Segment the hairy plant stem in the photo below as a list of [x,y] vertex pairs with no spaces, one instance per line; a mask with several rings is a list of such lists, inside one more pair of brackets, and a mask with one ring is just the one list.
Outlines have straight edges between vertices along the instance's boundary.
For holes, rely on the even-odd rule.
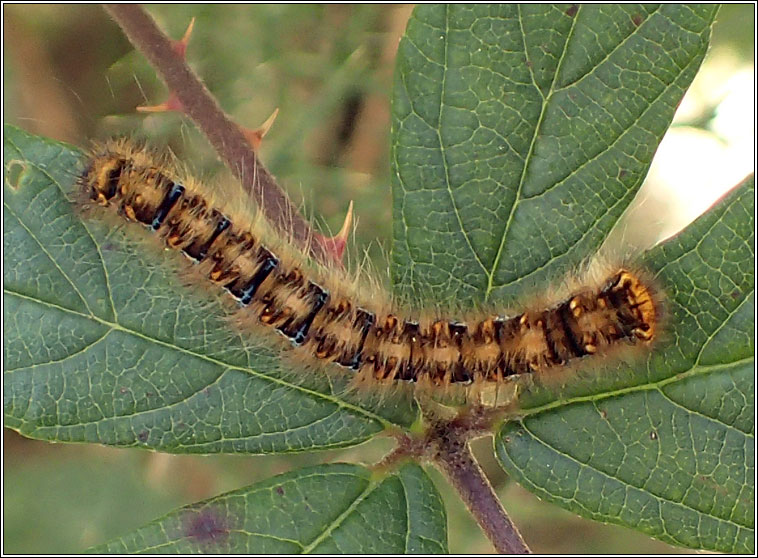
[[447,423],[441,430],[439,426],[436,430],[440,436],[434,460],[437,465],[446,475],[498,553],[505,554],[528,554],[530,550],[506,512],[485,475],[470,451],[467,434],[449,427],[451,423]]
[[332,257],[320,240],[320,235],[315,235],[306,221],[299,215],[298,211],[261,162],[238,126],[226,116],[206,87],[175,50],[172,42],[157,26],[152,18],[137,4],[109,4],[104,7],[122,29],[136,49],[144,54],[162,78],[170,90],[180,101],[185,112],[205,135],[222,160],[240,181],[245,190],[249,192],[269,221],[281,232],[291,238],[300,246],[308,249],[312,257],[327,264]]

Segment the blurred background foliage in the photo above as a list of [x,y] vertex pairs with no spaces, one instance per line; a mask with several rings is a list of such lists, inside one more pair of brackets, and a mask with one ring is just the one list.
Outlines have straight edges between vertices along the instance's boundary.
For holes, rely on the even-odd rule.
[[[395,52],[412,7],[380,5],[250,5],[246,6],[160,5],[147,8],[170,37],[180,38],[192,17],[197,19],[186,57],[230,116],[243,125],[255,129],[278,107],[281,113],[261,149],[262,160],[294,199],[322,230],[338,230],[351,199],[358,219],[352,258],[368,250],[383,277],[391,229],[389,162],[389,105]],[[3,548],[6,553],[71,553],[125,533],[175,508],[308,464],[338,461],[373,463],[387,451],[391,442],[381,438],[352,449],[290,456],[178,456],[92,446],[55,445],[26,439],[4,429],[4,517]],[[4,33],[3,107],[5,120],[34,133],[86,147],[91,140],[123,135],[142,138],[157,147],[170,149],[199,176],[222,181],[227,174],[202,136],[181,114],[137,114],[135,106],[160,104],[168,92],[142,56],[135,52],[117,27],[97,5],[7,5],[3,5]],[[623,252],[644,248],[682,228],[752,169],[754,129],[754,5],[726,5],[717,18],[710,53],[658,153],[645,186],[622,231]],[[490,438],[476,441],[475,449],[509,512],[535,553],[653,553],[681,551],[630,530],[587,521],[539,500],[508,480],[493,458]],[[430,471],[447,502],[451,552],[474,553],[491,551],[491,547],[440,474]],[[643,214],[654,218],[639,226]]]

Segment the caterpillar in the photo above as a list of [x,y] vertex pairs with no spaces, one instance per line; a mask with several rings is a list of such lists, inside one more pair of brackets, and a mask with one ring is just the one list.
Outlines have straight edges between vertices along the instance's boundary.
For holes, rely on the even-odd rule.
[[294,349],[318,362],[333,363],[361,377],[384,383],[411,383],[442,386],[498,383],[509,377],[542,371],[610,352],[614,347],[636,343],[649,344],[656,338],[659,314],[652,289],[638,274],[625,267],[618,268],[595,287],[581,289],[547,308],[508,315],[484,315],[467,321],[440,317],[406,317],[379,307],[377,303],[345,288],[339,281],[330,281],[291,258],[281,255],[254,232],[251,226],[211,201],[191,178],[182,180],[147,148],[135,147],[125,141],[111,140],[94,150],[77,182],[87,203],[103,207],[130,222],[139,223],[157,235],[166,247],[183,253],[207,281],[223,289],[236,300],[245,315],[289,339]]

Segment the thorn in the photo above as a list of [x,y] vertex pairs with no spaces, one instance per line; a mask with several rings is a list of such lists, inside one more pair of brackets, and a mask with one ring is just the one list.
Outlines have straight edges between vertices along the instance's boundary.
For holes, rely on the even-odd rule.
[[353,218],[353,201],[351,201],[348,208],[346,216],[341,229],[334,237],[325,237],[322,235],[318,235],[318,239],[326,251],[336,263],[341,264],[344,252],[346,247],[349,234],[352,228]]
[[195,23],[195,18],[193,17],[190,22],[184,35],[180,40],[176,41],[172,41],[174,50],[180,57],[184,58],[186,53],[187,46]]
[[258,129],[258,130],[262,139],[265,136],[273,125],[278,115],[279,109],[278,106],[262,125]]
[[261,126],[256,129],[252,130],[240,126],[240,129],[247,140],[256,152],[259,149],[263,139],[270,129],[275,121],[279,111],[277,107],[273,112]]
[[[174,111],[179,112],[184,112],[184,108],[182,104],[174,93],[170,91],[168,99],[165,102],[158,105],[150,106],[138,106],[136,110],[139,112],[145,112],[149,113]],[[193,16],[181,40],[176,41],[172,41],[172,46],[177,55],[183,59],[185,58],[186,51],[189,40],[194,27],[195,19]]]
[[347,240],[352,226],[354,210],[354,205],[352,199],[349,204],[349,205],[343,225],[337,235],[332,238],[339,240],[344,244]]
[[135,108],[139,112],[146,112],[150,113],[159,112],[168,112],[173,111],[180,112],[184,112],[183,105],[176,95],[171,91],[168,98],[165,102],[158,105],[150,106],[139,106]]

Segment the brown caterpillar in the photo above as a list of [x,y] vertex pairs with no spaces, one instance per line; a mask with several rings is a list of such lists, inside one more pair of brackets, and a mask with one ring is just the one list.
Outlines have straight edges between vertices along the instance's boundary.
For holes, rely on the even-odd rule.
[[413,382],[441,386],[499,382],[510,376],[540,371],[564,365],[588,356],[607,353],[615,346],[637,342],[648,344],[655,338],[658,315],[651,288],[633,272],[619,268],[596,288],[585,289],[546,309],[510,316],[485,316],[466,323],[450,319],[409,319],[381,310],[375,302],[358,300],[333,281],[329,290],[321,279],[299,264],[279,256],[245,225],[209,202],[196,185],[181,181],[145,149],[133,147],[124,141],[112,141],[97,149],[78,181],[86,198],[154,231],[168,247],[180,251],[195,264],[207,280],[225,289],[257,321],[289,338],[298,351],[312,356],[316,361],[331,362],[380,382]]

